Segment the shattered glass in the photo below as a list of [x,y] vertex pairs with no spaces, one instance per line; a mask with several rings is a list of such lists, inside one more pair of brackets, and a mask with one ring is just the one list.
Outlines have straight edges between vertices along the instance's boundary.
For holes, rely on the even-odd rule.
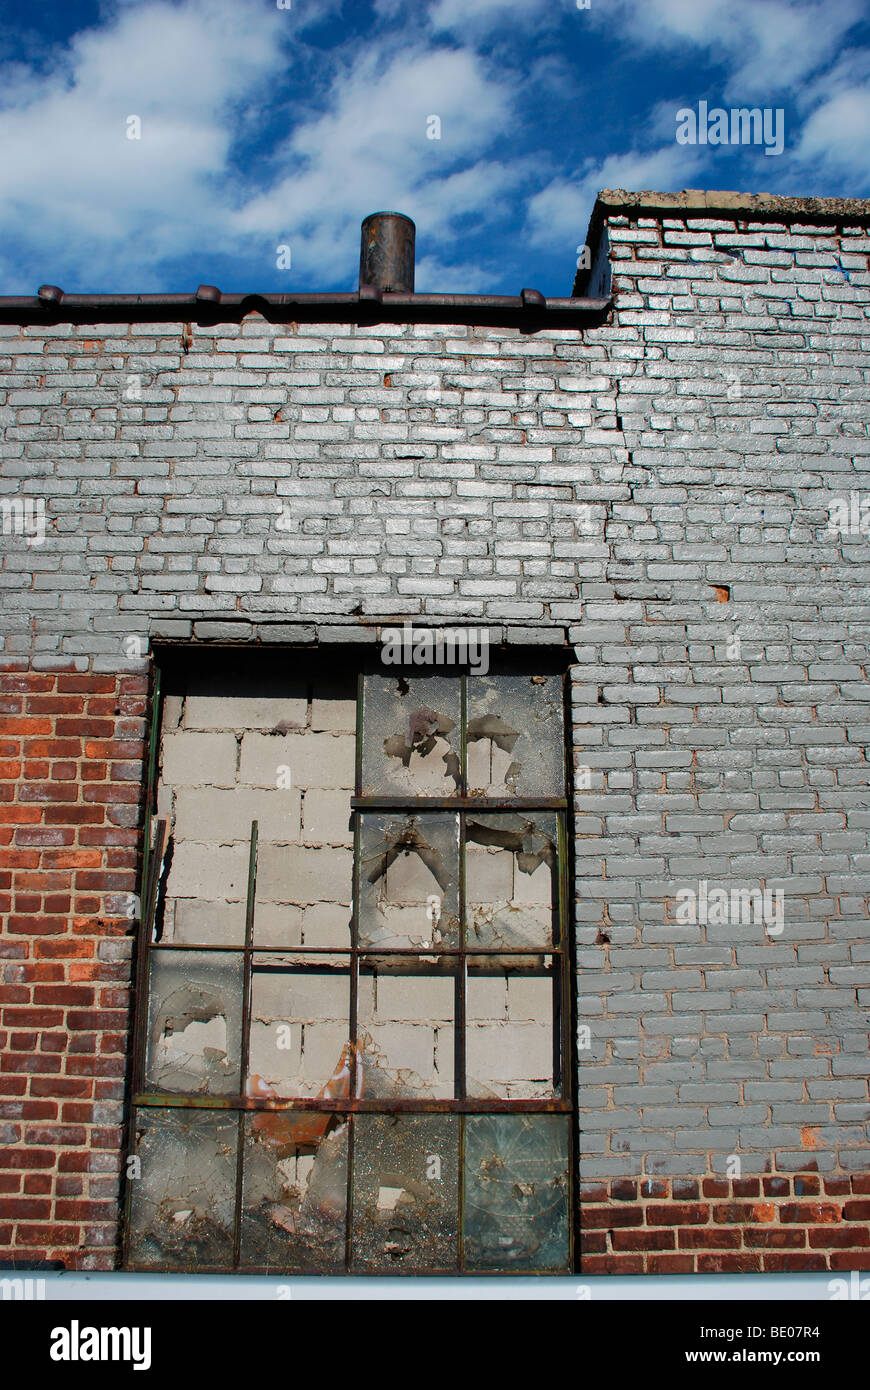
[[364,959],[361,963],[358,1003],[358,1039],[362,1056],[363,1092],[366,1098],[426,1097],[436,1099],[454,1098],[454,1037],[455,965],[447,962],[423,974],[418,960],[392,964],[389,972],[380,972]]
[[[139,1267],[232,1269],[237,1172],[242,1171],[238,1264],[248,1270],[338,1273],[349,1267],[358,1273],[565,1272],[570,1268],[570,1115],[408,1113],[394,1103],[453,1101],[457,1096],[457,1000],[464,997],[464,1090],[470,1102],[548,1100],[562,1093],[561,1006],[559,815],[546,809],[420,808],[416,798],[541,798],[565,796],[563,691],[561,676],[447,675],[397,669],[364,677],[357,791],[362,796],[397,799],[356,810],[355,919],[350,910],[351,864],[348,793],[306,792],[295,812],[299,844],[262,837],[254,921],[247,1073],[242,1074],[244,955],[225,948],[244,939],[245,846],[221,845],[232,892],[206,878],[188,888],[191,865],[178,853],[175,870],[181,894],[160,918],[155,940],[190,940],[197,950],[151,950],[145,1090],[185,1093],[205,1108],[139,1108],[136,1130],[142,1177],[131,1179],[130,1248]],[[354,702],[321,700],[316,727],[350,733]],[[241,1112],[212,1109],[209,1096],[241,1096],[252,1102],[295,1107]],[[375,1104],[380,1114],[301,1109],[301,1100]],[[210,802],[202,795],[184,811],[195,831]],[[251,727],[279,731],[270,711],[256,706]],[[210,708],[190,707],[206,728]],[[360,955],[351,954],[353,923]]]
[[475,814],[466,816],[466,943],[467,947],[542,949],[553,944],[554,923],[558,921],[557,824],[553,813],[533,812],[526,814]]
[[249,1063],[245,1094],[254,1099],[321,1096],[327,1086],[332,1099],[350,1096],[349,1037],[350,980],[348,957],[339,955],[319,957],[317,966],[296,968],[293,957],[254,952],[252,968]]
[[314,1111],[264,1112],[246,1116],[240,1258],[240,1265],[291,1271],[311,1269],[327,1272],[343,1271],[345,1259],[347,1194],[348,1121],[345,1116]]
[[468,678],[467,771],[468,796],[510,797],[564,796],[565,783],[562,682],[559,676],[515,676],[477,675]]
[[459,914],[458,891],[459,866],[458,817],[448,814],[405,815],[401,813],[361,816],[358,929],[360,945],[393,948],[430,948],[436,950],[459,945]]
[[146,1089],[167,1092],[216,1095],[238,1094],[240,1083],[243,960],[240,953],[151,949],[150,958],[149,1024],[146,1058]]
[[467,1117],[465,1132],[464,1249],[467,1268],[475,1270],[535,1270],[568,1272],[570,1268],[569,1167],[569,1115],[480,1115]]
[[458,794],[461,780],[460,755],[461,684],[455,679],[437,676],[378,675],[365,676],[363,684],[362,794],[440,797]]
[[550,1099],[558,1094],[555,1084],[555,1013],[554,974],[551,957],[480,957],[468,956],[466,1007],[466,1084],[468,1097],[513,1099]]
[[353,1266],[361,1271],[420,1272],[456,1269],[458,1258],[458,1219],[459,1117],[455,1115],[365,1115],[355,1117],[352,1250]]
[[232,1265],[238,1132],[238,1115],[187,1109],[142,1109],[136,1115],[136,1154],[141,1164],[141,1176],[131,1178],[130,1225],[137,1265],[168,1265],[183,1269]]

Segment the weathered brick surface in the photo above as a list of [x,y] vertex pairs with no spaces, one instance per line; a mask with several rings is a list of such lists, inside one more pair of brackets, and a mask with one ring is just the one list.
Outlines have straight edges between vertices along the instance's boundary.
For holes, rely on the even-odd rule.
[[[744,1179],[793,1185],[811,1164],[824,1182],[863,1182],[868,1166],[870,798],[867,755],[870,538],[828,528],[832,502],[870,499],[867,397],[870,239],[862,222],[672,208],[606,215],[617,304],[600,327],[520,330],[455,324],[271,324],[251,313],[240,324],[194,325],[188,352],[182,323],[0,325],[0,488],[46,501],[46,544],[2,536],[2,630],[6,659],[30,665],[34,682],[72,665],[109,686],[146,670],[149,637],[243,642],[376,640],[375,622],[410,618],[482,621],[507,638],[566,634],[575,651],[572,692],[580,1048],[581,1176],[585,1182],[724,1181],[737,1156]],[[15,785],[14,866],[40,905],[12,904],[3,949],[24,944],[16,924],[95,914],[99,892],[127,886],[132,846],[103,840],[109,804],[131,815],[139,793],[129,732],[107,706],[26,709],[15,690],[5,697],[2,758]],[[739,1257],[748,1269],[852,1259],[849,1248],[817,1246],[819,1232],[851,1229],[849,1216],[829,1222],[805,1212],[781,1230],[806,1234],[806,1245],[667,1246],[668,1224],[640,1221],[650,1245],[595,1253],[640,1263]],[[782,892],[782,931],[761,920],[680,921],[678,893],[711,889]],[[42,1073],[10,1073],[36,1100],[70,1077],[71,1054],[40,1050]],[[4,976],[2,1009],[26,1009],[15,1036],[46,1025],[27,1018],[35,981]],[[39,1005],[86,1027],[89,1003],[65,994]],[[255,768],[262,720],[254,713],[244,755]],[[81,989],[63,967],[39,989]],[[47,1140],[38,1151],[54,1172],[59,1149]],[[47,686],[40,694],[60,702],[81,692]],[[685,1231],[732,1229],[711,1217]],[[17,770],[26,735],[30,772]],[[62,906],[71,890],[88,906]]]
[[702,1180],[668,1179],[615,1180],[610,1183],[583,1183],[580,1198],[580,1270],[585,1273],[705,1273],[838,1270],[865,1267],[870,1249],[870,1206],[849,1196],[864,1189],[866,1178],[821,1179],[812,1173],[749,1180],[712,1178]]
[[0,1258],[46,1258],[87,1269],[113,1268],[117,1239],[131,942],[127,895],[135,891],[146,686],[143,677],[82,674],[74,671],[35,672],[6,667],[0,670],[4,755],[0,784],[0,1150]]

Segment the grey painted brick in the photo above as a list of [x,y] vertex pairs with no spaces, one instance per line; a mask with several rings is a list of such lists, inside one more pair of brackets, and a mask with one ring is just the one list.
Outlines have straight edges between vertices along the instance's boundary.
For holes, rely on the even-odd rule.
[[[820,1171],[867,1169],[855,1129],[868,1075],[870,820],[866,758],[870,556],[865,537],[825,534],[830,500],[870,491],[866,405],[867,236],[762,221],[744,230],[721,218],[611,218],[610,236],[621,289],[610,324],[526,335],[499,326],[270,324],[252,315],[241,325],[196,326],[191,353],[180,354],[181,324],[1,326],[2,495],[46,496],[48,528],[42,548],[0,535],[3,655],[122,672],[122,634],[249,644],[374,642],[377,623],[419,617],[492,621],[511,645],[576,643],[572,698],[574,756],[594,770],[592,789],[577,789],[575,876],[583,1016],[593,1024],[593,1054],[580,1053],[586,1103],[599,1121],[580,1150],[583,1176],[708,1172],[739,1139],[747,1172],[802,1168],[801,1119],[826,1113]],[[712,884],[785,888],[786,932],[771,938],[760,926],[674,923],[674,892],[705,878]],[[122,400],[127,374],[144,376],[141,401]],[[729,399],[727,371],[737,372],[743,395]],[[77,352],[83,337],[101,340],[98,354]],[[741,632],[741,658],[726,657],[734,631]],[[584,533],[579,505],[589,505],[593,531]],[[856,264],[849,286],[832,267]],[[730,601],[716,603],[715,585],[730,585]],[[726,246],[734,261],[703,260]],[[286,505],[291,530],[273,525]]]

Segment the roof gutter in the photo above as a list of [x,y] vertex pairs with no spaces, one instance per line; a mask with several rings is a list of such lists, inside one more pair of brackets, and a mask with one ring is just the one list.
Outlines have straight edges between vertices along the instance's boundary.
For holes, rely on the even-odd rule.
[[42,285],[36,296],[0,296],[0,322],[47,323],[141,320],[218,322],[241,318],[253,311],[272,321],[354,321],[363,322],[396,321],[521,322],[578,322],[605,315],[612,300],[577,297],[547,298],[534,289],[523,289],[519,296],[405,293],[385,291],[365,284],[359,292],[226,294],[211,285],[201,285],[194,294],[67,294],[57,286]]

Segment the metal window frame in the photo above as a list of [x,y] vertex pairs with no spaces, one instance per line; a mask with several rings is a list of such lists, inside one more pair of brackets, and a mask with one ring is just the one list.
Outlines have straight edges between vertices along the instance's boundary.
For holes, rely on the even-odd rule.
[[[257,820],[251,826],[244,945],[154,942],[153,933],[167,833],[166,822],[156,819],[157,765],[162,713],[162,671],[154,663],[140,893],[141,909],[136,957],[132,1081],[127,1130],[127,1155],[135,1153],[138,1111],[188,1109],[209,1113],[232,1112],[238,1114],[231,1265],[197,1265],[198,1273],[276,1274],[276,1267],[240,1263],[244,1189],[244,1153],[248,1113],[316,1111],[348,1116],[347,1184],[344,1275],[390,1278],[390,1271],[360,1270],[353,1258],[353,1224],[355,1115],[458,1115],[458,1243],[456,1267],[407,1271],[413,1275],[522,1277],[566,1273],[549,1269],[467,1269],[463,1246],[465,1187],[465,1117],[487,1114],[575,1114],[575,1072],[576,1000],[572,991],[573,932],[569,903],[569,823],[571,808],[568,797],[492,798],[467,796],[467,673],[456,675],[461,682],[460,791],[457,796],[420,798],[361,794],[365,665],[361,664],[357,675],[355,792],[351,799],[354,827],[351,947],[255,947],[253,936],[259,835]],[[311,1097],[253,1099],[243,1094],[248,1072],[253,955],[345,958],[349,975],[350,1095],[347,1099]],[[359,901],[360,835],[363,815],[381,810],[414,815],[448,811],[459,817],[459,947],[438,950],[359,946]],[[456,1052],[453,1099],[414,1097],[370,1099],[355,1096],[356,1082],[360,964],[367,958],[433,961],[433,957],[455,961],[454,1041]],[[181,1094],[145,1089],[151,954],[155,951],[241,954],[243,958],[240,1095]],[[468,1098],[465,1091],[467,957],[551,957],[553,965],[553,1097],[540,1099]],[[555,812],[557,833],[556,919],[548,948],[466,948],[465,829],[467,815],[537,811]],[[568,1124],[568,1271],[576,1268],[577,1233],[577,1125]],[[127,1178],[123,1205],[122,1268],[135,1272],[178,1273],[178,1265],[137,1262],[132,1247],[132,1178]],[[569,785],[569,715],[566,668],[560,667],[565,786]],[[308,958],[286,971],[318,969]],[[321,1265],[286,1272],[328,1274]],[[525,663],[513,673],[528,674]]]

